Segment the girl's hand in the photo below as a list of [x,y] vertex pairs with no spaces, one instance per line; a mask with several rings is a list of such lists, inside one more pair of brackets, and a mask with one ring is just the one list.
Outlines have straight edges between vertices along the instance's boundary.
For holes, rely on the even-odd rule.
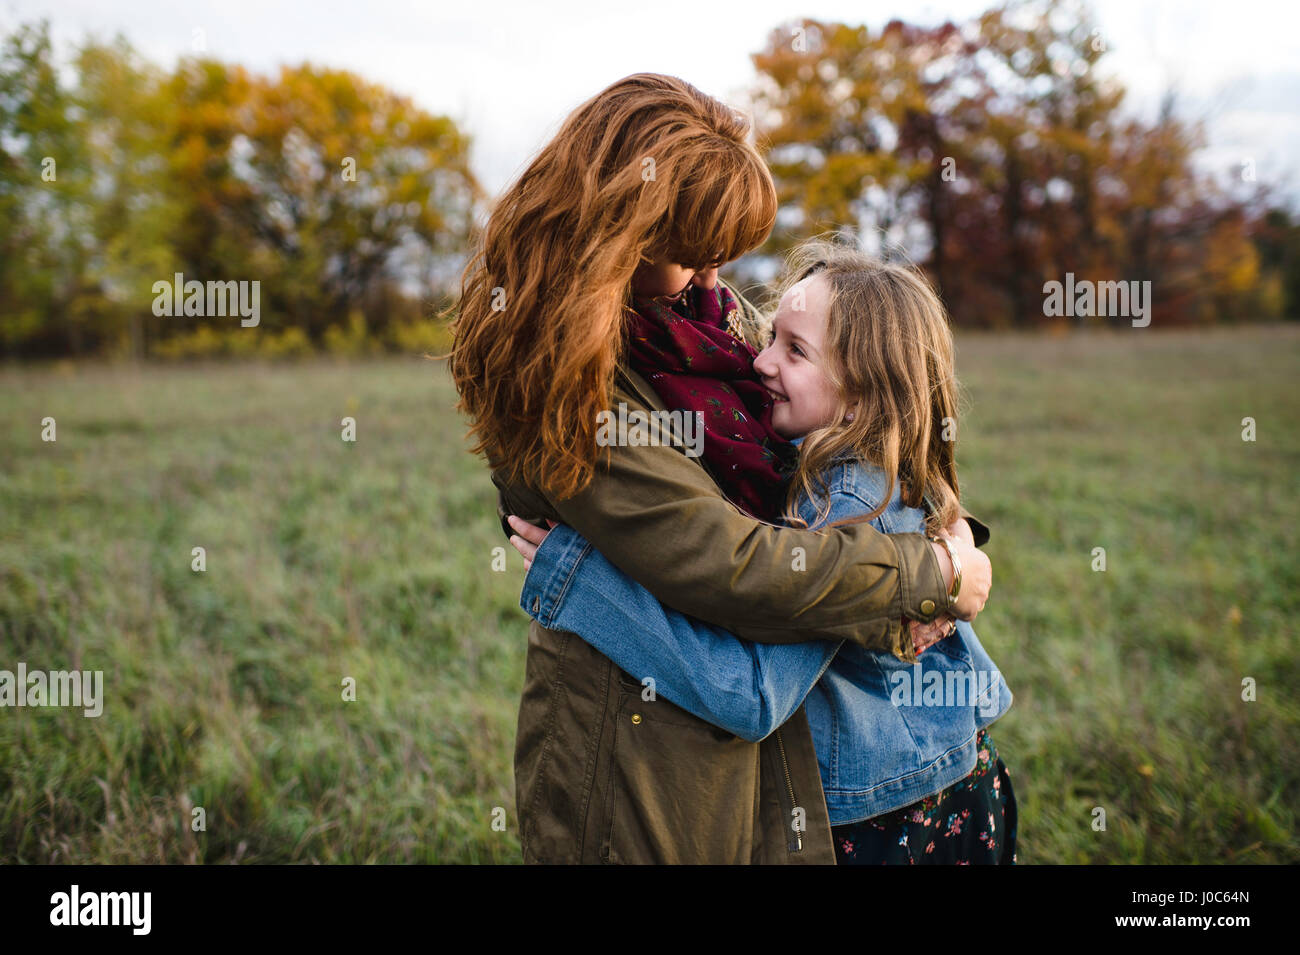
[[[550,531],[536,526],[514,515],[508,515],[507,520],[510,525],[517,533],[509,538],[510,542],[524,558],[526,570],[530,569],[538,549]],[[557,526],[557,522],[547,519],[551,529]]]
[[918,655],[953,632],[956,622],[953,617],[945,614],[938,617],[928,625],[908,618],[907,621],[915,652]]

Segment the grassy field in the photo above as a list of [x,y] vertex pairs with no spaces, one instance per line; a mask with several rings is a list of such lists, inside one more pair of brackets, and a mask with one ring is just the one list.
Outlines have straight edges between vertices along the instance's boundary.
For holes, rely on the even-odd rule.
[[[0,862],[517,862],[511,766],[527,621],[516,605],[523,561],[510,549],[508,571],[492,572],[492,548],[505,544],[494,517],[494,493],[482,464],[467,453],[451,387],[442,365],[413,359],[378,363],[124,368],[70,364],[0,371],[0,668],[104,670],[104,715],[91,719],[71,709],[0,709]],[[1300,862],[1300,642],[1297,638],[1300,432],[1296,427],[1300,327],[1208,332],[958,338],[959,373],[968,392],[959,453],[966,505],[993,527],[994,596],[976,627],[1017,698],[994,735],[1018,787],[1021,862]],[[357,419],[355,444],[340,439],[342,417]],[[56,419],[57,442],[41,441],[41,420]],[[1257,441],[1242,441],[1242,418],[1255,418]],[[192,570],[192,547],[206,549],[206,571]],[[1242,701],[1244,677],[1255,680],[1257,700]],[[205,810],[206,831],[191,830],[194,808]],[[505,809],[507,831],[493,829],[494,807]],[[1106,571],[1093,571],[1095,547],[1105,548]],[[343,700],[343,680],[355,680],[355,701]],[[1105,810],[1105,831],[1093,829],[1095,807]]]

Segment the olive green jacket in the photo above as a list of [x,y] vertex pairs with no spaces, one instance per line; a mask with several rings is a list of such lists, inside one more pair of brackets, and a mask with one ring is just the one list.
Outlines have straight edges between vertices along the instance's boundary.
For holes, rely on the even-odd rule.
[[[829,823],[809,724],[802,706],[782,728],[757,744],[741,740],[661,698],[645,701],[642,685],[575,635],[545,628],[531,620],[515,755],[517,808],[524,861],[551,863],[835,863]],[[699,458],[689,458],[678,445],[611,448],[610,465],[576,496],[559,502],[494,470],[503,530],[507,513],[546,527],[546,518],[571,525],[617,566],[670,606],[756,642],[775,643],[847,639],[914,660],[903,617],[929,622],[947,606],[943,577],[930,545],[921,534],[885,535],[867,524],[812,531],[766,524],[746,515],[724,497]],[[612,403],[641,411],[667,410],[642,376],[622,367]],[[746,334],[760,348],[763,334],[759,314],[744,302]],[[988,529],[971,519],[978,544]]]

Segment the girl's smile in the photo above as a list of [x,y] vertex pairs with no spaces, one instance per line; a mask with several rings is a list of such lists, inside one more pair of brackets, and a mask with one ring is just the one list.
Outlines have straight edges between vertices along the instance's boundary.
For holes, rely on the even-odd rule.
[[794,285],[783,297],[773,321],[774,337],[772,343],[755,358],[754,369],[764,387],[772,394],[774,401],[772,425],[774,431],[785,439],[798,438],[833,422],[838,402],[835,388],[825,371],[824,342],[829,311],[828,286],[823,276],[815,274]]

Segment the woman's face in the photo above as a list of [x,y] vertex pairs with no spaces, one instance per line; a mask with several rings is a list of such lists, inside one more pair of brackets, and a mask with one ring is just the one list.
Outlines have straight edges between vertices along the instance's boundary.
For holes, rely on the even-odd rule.
[[633,292],[638,296],[647,297],[676,296],[692,284],[697,284],[706,289],[712,289],[716,286],[718,268],[714,266],[703,270],[690,268],[674,263],[657,261],[653,263],[642,263],[635,272],[632,281]]
[[772,394],[775,401],[772,422],[774,431],[787,440],[801,437],[816,429],[831,424],[837,404],[835,389],[825,372],[824,342],[829,310],[828,287],[822,274],[814,274],[796,284],[783,296],[773,322],[774,336],[772,343],[755,358],[754,369],[761,382]]

